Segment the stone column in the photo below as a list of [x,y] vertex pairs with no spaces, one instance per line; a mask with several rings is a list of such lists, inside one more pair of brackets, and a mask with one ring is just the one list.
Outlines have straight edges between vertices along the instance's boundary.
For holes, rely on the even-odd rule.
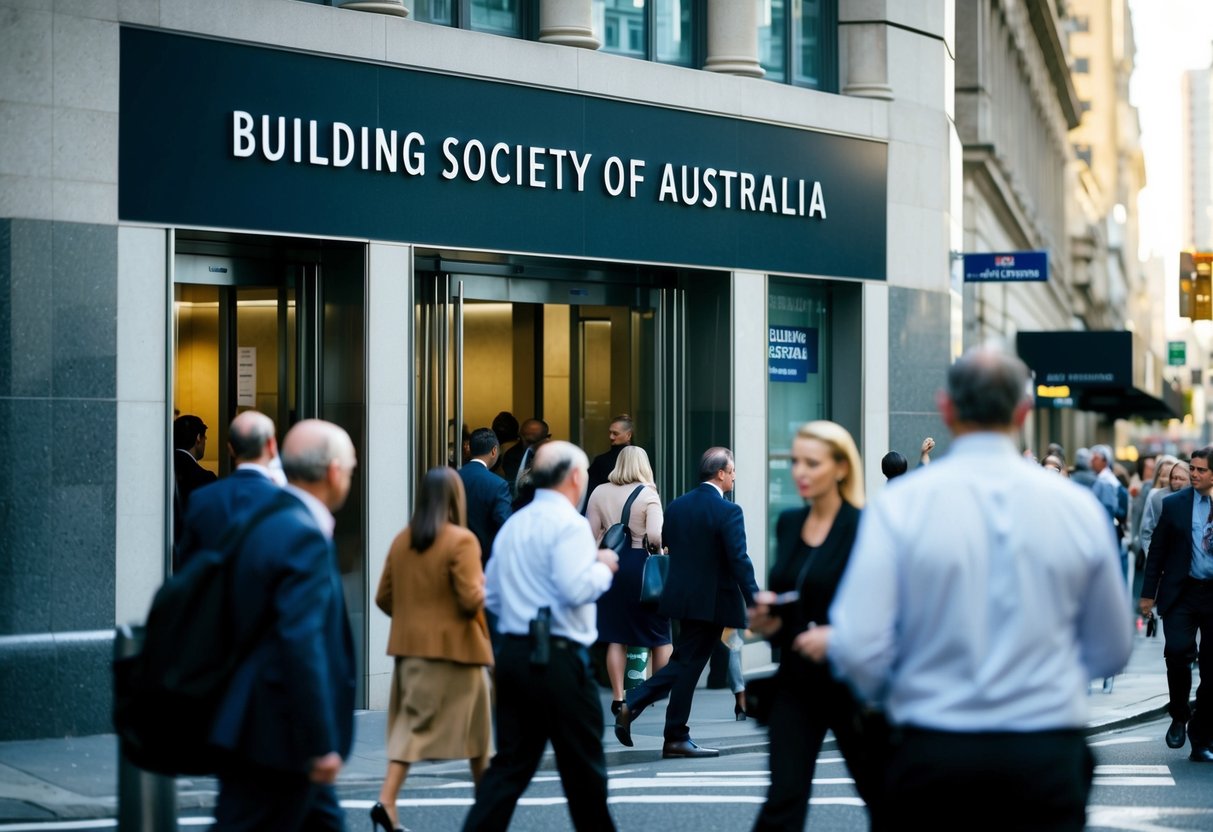
[[601,45],[592,28],[592,0],[540,0],[540,27],[539,40],[543,42],[595,50]]
[[344,2],[340,4],[339,8],[377,13],[393,16],[406,17],[410,11],[404,6],[402,0],[350,0],[350,2]]
[[[888,73],[887,21],[873,17],[888,17],[887,9],[875,15],[869,4],[842,1],[839,6],[840,91],[845,95],[891,100],[894,96]],[[859,18],[853,22],[847,19],[853,15]]]
[[759,78],[765,74],[758,59],[758,40],[757,36],[758,0],[707,0],[707,57],[703,68],[708,71]]

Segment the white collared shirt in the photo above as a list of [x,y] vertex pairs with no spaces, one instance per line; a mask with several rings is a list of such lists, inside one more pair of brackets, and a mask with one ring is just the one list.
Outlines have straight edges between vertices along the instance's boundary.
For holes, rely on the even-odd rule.
[[890,484],[863,512],[856,543],[830,613],[833,629],[828,652],[836,673],[848,681],[862,698],[885,706],[892,722],[945,731],[1036,731],[1084,726],[1088,681],[1120,672],[1131,654],[1133,630],[1129,600],[1110,523],[1090,490],[1055,476],[1021,457],[1008,436],[981,432],[958,437],[945,457]]
[[498,617],[498,630],[504,634],[527,635],[529,624],[541,607],[551,607],[551,633],[590,647],[597,641],[596,599],[611,586],[613,576],[609,568],[597,560],[597,545],[587,521],[564,495],[550,489],[538,489],[531,503],[509,517],[495,539],[486,572],[486,607]]
[[331,541],[335,525],[335,519],[327,506],[312,494],[294,485],[288,483],[284,488],[303,502],[316,521],[325,537]]

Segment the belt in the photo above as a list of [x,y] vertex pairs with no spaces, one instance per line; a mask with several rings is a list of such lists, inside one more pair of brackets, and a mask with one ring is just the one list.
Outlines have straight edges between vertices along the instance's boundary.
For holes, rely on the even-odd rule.
[[[549,643],[552,648],[569,650],[586,649],[584,645],[565,637],[553,636],[549,639]],[[530,635],[505,634],[505,638],[516,641],[530,643]]]

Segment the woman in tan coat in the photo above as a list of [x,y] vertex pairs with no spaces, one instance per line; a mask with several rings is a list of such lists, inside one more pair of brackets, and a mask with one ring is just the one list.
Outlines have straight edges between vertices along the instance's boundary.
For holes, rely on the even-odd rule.
[[494,662],[484,615],[484,578],[477,539],[466,527],[466,501],[461,479],[451,467],[431,468],[422,480],[410,524],[396,537],[389,549],[375,603],[392,618],[387,653],[395,657],[387,724],[388,769],[377,804],[371,810],[372,823],[388,832],[400,828],[395,802],[413,761],[469,759],[474,780],[478,783],[491,755],[491,721],[488,670]]

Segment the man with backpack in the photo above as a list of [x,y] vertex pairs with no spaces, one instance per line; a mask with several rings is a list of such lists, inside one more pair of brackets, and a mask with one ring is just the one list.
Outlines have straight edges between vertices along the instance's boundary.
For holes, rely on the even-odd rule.
[[322,420],[306,420],[292,427],[282,443],[282,461],[292,499],[249,529],[234,554],[231,610],[237,643],[249,645],[220,701],[209,738],[219,751],[220,792],[215,812],[216,830],[343,829],[343,815],[333,786],[352,745],[355,674],[353,643],[332,536],[335,512],[346,502],[356,462],[354,446],[345,430]]

